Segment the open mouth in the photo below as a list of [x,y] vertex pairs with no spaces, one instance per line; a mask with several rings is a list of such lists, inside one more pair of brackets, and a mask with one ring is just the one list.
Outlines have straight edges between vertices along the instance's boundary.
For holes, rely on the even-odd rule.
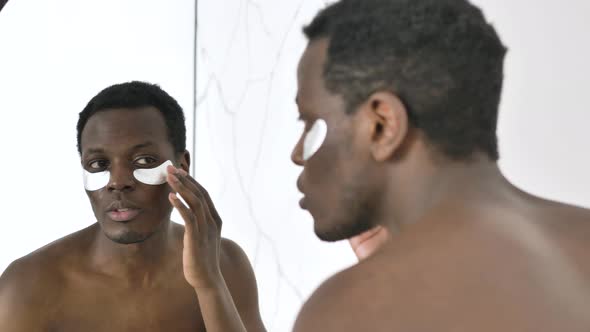
[[111,220],[118,222],[127,222],[133,220],[140,213],[140,209],[126,208],[118,208],[120,209],[115,209],[111,211],[107,212],[107,214]]

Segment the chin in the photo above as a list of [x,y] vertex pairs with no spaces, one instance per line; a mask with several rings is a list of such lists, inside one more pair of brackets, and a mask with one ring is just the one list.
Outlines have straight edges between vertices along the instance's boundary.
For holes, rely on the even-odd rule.
[[105,232],[106,237],[112,241],[116,243],[123,244],[130,244],[139,243],[143,242],[149,238],[154,233],[146,234],[130,230],[119,232],[113,233]]
[[346,229],[340,225],[333,225],[326,227],[326,225],[321,225],[316,222],[314,227],[314,231],[317,237],[321,240],[327,242],[335,242],[339,241],[344,240],[351,236],[346,236],[350,233],[345,231]]
[[323,241],[328,242],[335,242],[340,241],[346,239],[346,238],[339,234],[327,231],[325,231],[315,230],[315,233],[318,238]]
[[116,243],[123,244],[131,244],[144,242],[156,233],[162,228],[163,224],[153,225],[153,221],[149,220],[135,220],[125,223],[121,223],[108,220],[103,220],[99,222],[103,234],[110,240]]
[[340,219],[336,221],[329,222],[329,221],[323,223],[317,220],[314,221],[314,231],[316,235],[320,240],[328,242],[334,242],[348,239],[361,234],[366,231],[367,231],[373,227],[368,221],[368,219],[352,218],[347,218],[345,219]]

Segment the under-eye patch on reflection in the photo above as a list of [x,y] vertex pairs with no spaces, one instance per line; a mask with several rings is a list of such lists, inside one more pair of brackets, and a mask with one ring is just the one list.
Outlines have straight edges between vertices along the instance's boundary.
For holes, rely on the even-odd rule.
[[319,149],[323,143],[327,134],[327,126],[326,122],[322,119],[317,119],[311,128],[307,133],[304,139],[303,148],[303,159],[307,160],[313,156]]
[[152,185],[160,185],[166,183],[167,170],[166,169],[168,165],[172,165],[172,162],[169,160],[159,166],[154,168],[148,169],[136,169],[133,173],[134,177],[139,181],[145,184]]
[[95,191],[100,189],[106,186],[110,179],[110,172],[108,171],[99,172],[95,173],[91,173],[83,169],[83,178],[84,186],[87,191]]
[[[132,173],[136,180],[148,185],[160,185],[166,183],[167,170],[167,166],[173,164],[169,159],[157,167],[146,169],[137,169]],[[87,191],[95,191],[104,188],[110,180],[110,174],[109,170],[100,172],[93,173],[83,170],[83,178],[84,186]]]

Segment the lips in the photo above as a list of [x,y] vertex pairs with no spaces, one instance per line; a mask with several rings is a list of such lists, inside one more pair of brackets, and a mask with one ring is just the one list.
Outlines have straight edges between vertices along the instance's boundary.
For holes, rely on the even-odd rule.
[[106,212],[109,218],[114,221],[121,222],[126,222],[130,221],[136,217],[141,211],[140,209],[126,202],[120,201],[115,201],[109,205]]
[[126,208],[122,209],[119,209],[112,211],[107,212],[107,216],[114,221],[121,222],[126,222],[130,221],[136,217],[140,212],[141,211],[137,209],[133,209]]
[[306,209],[306,198],[305,196],[301,198],[299,202],[299,206],[303,209]]
[[302,178],[301,175],[297,178],[296,185],[298,189],[301,193],[304,193],[303,188],[302,182]]
[[306,209],[306,197],[304,192],[303,189],[301,176],[300,176],[297,181],[297,187],[299,191],[303,194],[303,197],[300,199],[299,204],[302,209]]

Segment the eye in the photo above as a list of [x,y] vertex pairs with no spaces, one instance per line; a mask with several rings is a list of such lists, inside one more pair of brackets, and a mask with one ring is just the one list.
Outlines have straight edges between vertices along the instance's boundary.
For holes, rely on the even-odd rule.
[[108,166],[108,161],[106,160],[100,159],[102,160],[94,160],[88,163],[88,167],[90,171],[101,171],[107,168]]
[[135,163],[138,165],[145,167],[145,166],[149,166],[153,164],[157,161],[155,158],[147,156],[143,156],[136,159],[135,158]]

